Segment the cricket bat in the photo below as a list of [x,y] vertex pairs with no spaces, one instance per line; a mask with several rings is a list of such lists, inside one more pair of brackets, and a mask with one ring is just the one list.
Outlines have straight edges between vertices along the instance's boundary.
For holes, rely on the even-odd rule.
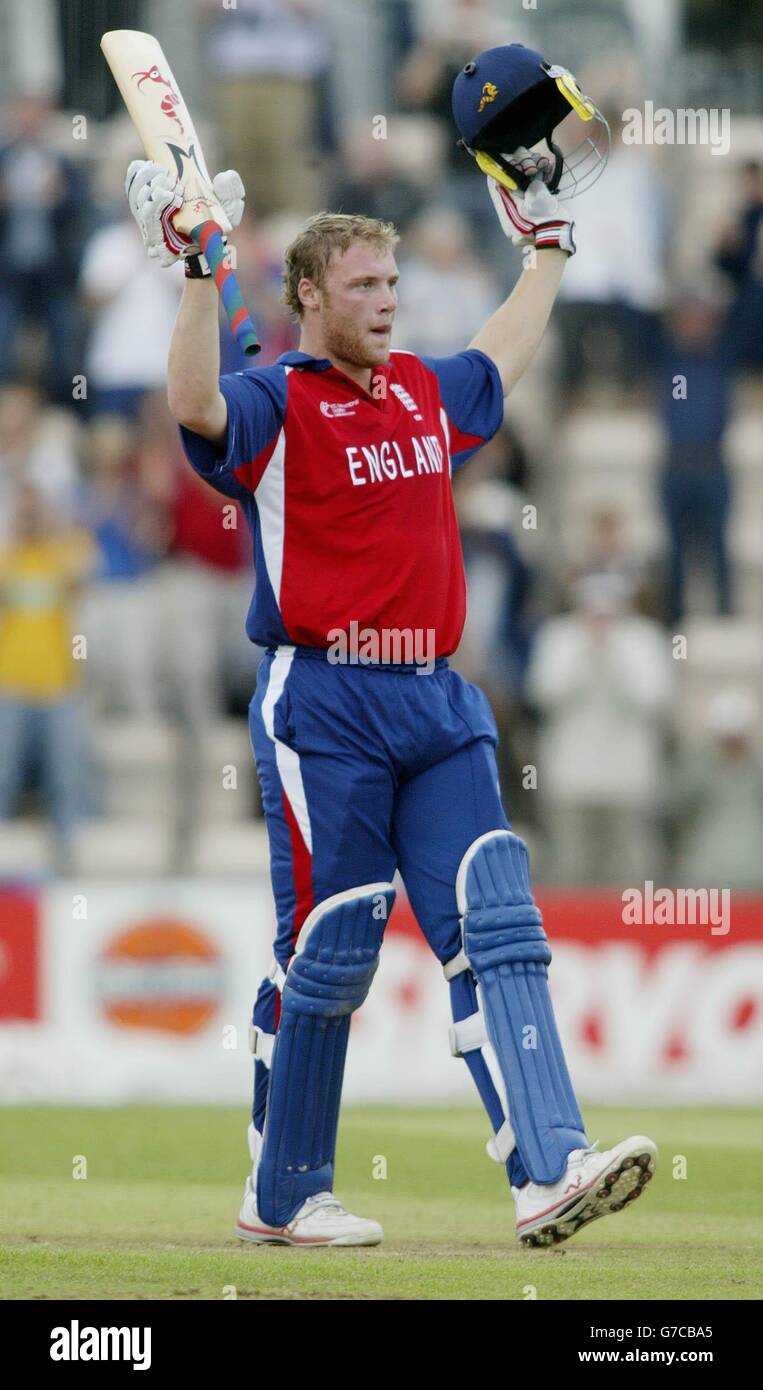
[[227,262],[223,236],[233,229],[215,195],[199,140],[189,113],[160,44],[154,36],[139,31],[115,30],[103,34],[100,45],[149,159],[161,165],[178,178],[184,189],[184,199],[173,220],[174,227],[191,237],[200,248],[210,267],[233,334],[244,352],[252,356],[260,350],[255,328],[244,302],[234,273]]

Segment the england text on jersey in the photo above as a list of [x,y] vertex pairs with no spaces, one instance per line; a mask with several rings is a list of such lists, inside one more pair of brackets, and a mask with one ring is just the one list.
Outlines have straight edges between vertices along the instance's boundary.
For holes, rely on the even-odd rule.
[[356,623],[381,632],[386,629],[435,630],[437,656],[449,655],[458,644],[466,615],[463,566],[450,475],[498,430],[504,414],[500,375],[491,360],[476,349],[436,360],[394,350],[387,365],[377,370],[369,393],[328,362],[297,351],[285,354],[273,366],[225,375],[219,384],[228,404],[227,447],[219,451],[192,431],[180,430],[190,464],[214,487],[240,503],[252,531],[257,582],[246,625],[251,640],[269,649],[284,644],[328,648],[329,633]]

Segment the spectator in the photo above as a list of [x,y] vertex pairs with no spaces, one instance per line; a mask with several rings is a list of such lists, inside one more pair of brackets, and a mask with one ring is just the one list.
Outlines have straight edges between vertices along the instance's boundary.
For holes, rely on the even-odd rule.
[[164,507],[167,519],[168,554],[158,574],[157,619],[162,637],[159,674],[168,709],[180,735],[177,780],[176,868],[186,865],[198,819],[204,743],[215,718],[222,717],[231,700],[246,709],[254,690],[259,653],[245,640],[244,619],[253,586],[253,562],[248,530],[236,504],[215,492],[187,466],[163,393],[148,397],[143,410],[139,457],[140,475],[155,502]]
[[164,385],[169,344],[185,275],[180,263],[164,269],[147,258],[134,220],[127,212],[124,219],[97,231],[85,247],[81,278],[82,293],[91,318],[86,364],[90,413],[122,414],[127,420],[136,420],[144,394]]
[[[505,27],[491,0],[443,0],[436,4],[419,8],[417,40],[407,54],[399,75],[397,97],[404,108],[431,114],[452,132],[453,126],[451,99],[453,83],[462,66],[484,49],[506,42]],[[457,176],[472,172],[471,162],[457,147],[457,141],[455,135],[448,141],[447,158],[449,172]],[[477,187],[476,175],[471,188]]]
[[51,148],[44,135],[50,106],[41,97],[19,96],[11,106],[8,121],[10,138],[0,149],[0,261],[3,271],[0,283],[0,383],[8,380],[13,374],[18,331],[23,321],[44,327],[46,338],[45,382],[51,398],[63,406],[72,404],[72,377],[78,368],[77,353],[80,346],[80,315],[76,292],[83,215],[86,209],[84,183],[74,164]]
[[474,251],[468,222],[457,212],[434,206],[421,213],[410,229],[401,270],[400,303],[395,322],[395,343],[401,347],[419,354],[444,356],[461,351],[499,304],[500,288]]
[[583,387],[617,382],[621,391],[644,379],[653,364],[659,313],[663,306],[665,291],[664,265],[667,237],[668,209],[665,190],[652,158],[640,148],[622,144],[620,112],[609,112],[613,148],[605,174],[575,202],[578,252],[566,266],[555,315],[562,342],[562,384],[571,398]]
[[70,415],[45,405],[40,389],[35,382],[14,380],[0,387],[0,543],[8,538],[11,530],[11,520],[19,485],[25,481],[32,482],[61,521],[72,520],[75,510],[79,480],[77,449],[77,427]]
[[74,829],[86,811],[85,775],[87,746],[72,644],[71,604],[93,565],[93,547],[85,532],[54,528],[44,498],[31,483],[23,483],[16,498],[11,541],[0,550],[0,820],[12,817],[22,792],[28,789],[35,773],[39,774],[44,801],[55,831],[57,865],[64,871],[70,862]]
[[589,532],[586,561],[579,567],[576,578],[581,579],[590,576],[611,576],[619,584],[624,600],[639,610],[649,613],[655,605],[653,594],[648,583],[644,557],[638,554],[628,543],[625,534],[625,516],[612,508],[604,507],[593,511],[589,519]]
[[631,613],[620,575],[594,575],[577,582],[572,613],[548,619],[541,629],[530,664],[527,691],[543,717],[538,764],[539,789],[544,800],[549,839],[548,880],[567,884],[624,886],[657,877],[660,870],[656,832],[656,818],[660,793],[665,716],[671,692],[670,663],[665,637],[656,623]]
[[689,887],[727,888],[753,892],[763,891],[763,757],[760,745],[760,711],[756,700],[744,689],[726,688],[713,697],[706,710],[704,738],[686,747],[677,772],[673,794],[673,810],[678,822],[675,883]]
[[121,417],[102,415],[90,425],[87,444],[87,478],[82,490],[80,516],[97,546],[97,562],[81,604],[79,626],[88,639],[87,677],[93,701],[99,711],[148,718],[157,715],[156,648],[158,635],[154,630],[155,607],[155,561],[166,545],[166,528],[162,514],[141,485],[136,470],[134,429]]
[[339,212],[357,213],[392,222],[402,233],[421,209],[432,181],[431,174],[436,180],[441,157],[440,144],[436,137],[428,159],[423,160],[427,176],[414,179],[408,169],[401,167],[399,153],[402,144],[408,143],[408,132],[398,133],[395,128],[401,119],[392,117],[385,138],[376,138],[368,116],[355,122],[345,133],[342,142],[339,174],[332,197],[332,206]]
[[747,161],[740,170],[740,206],[736,216],[723,230],[714,257],[716,266],[728,276],[735,291],[730,313],[730,335],[736,343],[740,365],[760,371],[763,367],[763,166],[755,161]]
[[753,259],[756,253],[759,227],[763,218],[763,167],[758,161],[747,161],[740,168],[740,204],[736,216],[723,228],[716,247],[714,259],[719,269],[726,273],[736,286],[744,285],[749,276]]
[[236,167],[244,182],[250,207],[258,220],[282,211],[314,212],[317,198],[315,132],[319,123],[319,80],[327,67],[329,46],[320,0],[239,0],[235,7],[221,8],[216,0],[206,0],[206,8],[211,17],[207,48],[218,105],[218,126],[224,140],[223,167]]
[[431,4],[418,4],[417,9],[417,38],[401,66],[396,95],[402,110],[428,115],[437,121],[445,134],[445,176],[439,197],[468,219],[480,249],[502,279],[502,293],[508,293],[521,265],[520,258],[509,252],[487,192],[484,176],[474,161],[459,145],[453,123],[451,100],[454,80],[465,63],[487,48],[506,42],[506,20],[495,0],[437,0]]
[[518,437],[505,428],[464,469],[455,474],[455,492],[466,569],[468,600],[467,622],[458,657],[469,678],[486,686],[491,698],[501,709],[520,698],[529,653],[531,624],[527,610],[533,577],[525,554],[527,533],[522,526],[525,498],[518,481],[526,469],[524,450]]
[[522,784],[521,767],[516,751],[525,736],[517,728],[532,628],[530,606],[535,578],[525,552],[528,534],[523,528],[523,510],[526,500],[522,488],[527,469],[526,455],[519,437],[505,427],[453,478],[463,548],[467,588],[467,617],[463,638],[451,663],[469,679],[481,685],[488,695],[499,732],[498,762],[501,785],[515,821],[532,821],[535,812],[534,797],[529,798]]
[[716,590],[718,613],[729,614],[732,610],[731,566],[728,552],[727,523],[731,499],[731,481],[723,447],[729,412],[734,350],[728,324],[715,307],[694,292],[684,297],[672,311],[659,357],[658,384],[660,409],[666,433],[666,450],[661,479],[661,495],[669,537],[668,574],[668,617],[674,623],[684,616],[687,568],[695,556],[704,566],[709,562]]

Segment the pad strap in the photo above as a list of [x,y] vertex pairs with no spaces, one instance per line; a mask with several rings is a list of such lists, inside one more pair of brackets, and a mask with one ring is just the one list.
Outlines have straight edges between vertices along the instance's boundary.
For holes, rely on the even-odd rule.
[[449,1029],[449,1036],[451,1055],[455,1057],[462,1057],[467,1053],[480,1049],[488,1042],[488,1038],[484,1019],[482,1013],[478,1011],[468,1017],[452,1024]]
[[249,1045],[253,1058],[257,1061],[262,1061],[266,1067],[270,1068],[275,1038],[275,1034],[267,1032],[257,1025],[249,1024]]
[[268,972],[268,977],[276,986],[281,994],[283,991],[284,984],[286,977],[286,973],[282,968],[276,959],[274,959]]
[[449,961],[445,963],[442,967],[445,980],[449,982],[459,974],[471,968],[464,949],[461,949],[458,954]]
[[498,1163],[505,1164],[515,1147],[516,1142],[513,1130],[507,1119],[498,1132],[488,1141],[486,1146],[489,1157]]

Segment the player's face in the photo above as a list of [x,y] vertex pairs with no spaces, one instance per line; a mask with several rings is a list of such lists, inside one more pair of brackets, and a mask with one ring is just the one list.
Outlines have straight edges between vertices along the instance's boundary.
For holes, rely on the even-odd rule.
[[386,362],[389,356],[393,320],[397,304],[396,284],[399,278],[394,256],[391,251],[379,251],[364,243],[356,243],[329,267],[321,297],[320,317],[326,349],[333,357],[360,367],[374,367]]

